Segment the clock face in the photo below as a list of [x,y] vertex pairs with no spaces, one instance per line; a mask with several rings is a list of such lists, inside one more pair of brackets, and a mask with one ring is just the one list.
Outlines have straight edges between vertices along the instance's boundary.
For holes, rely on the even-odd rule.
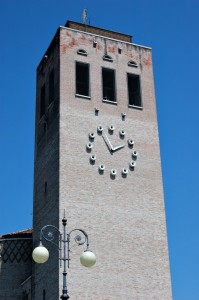
[[125,178],[135,169],[138,154],[135,149],[135,145],[133,137],[128,135],[128,130],[125,129],[126,114],[122,113],[120,117],[120,122],[115,122],[119,124],[108,123],[110,124],[97,123],[96,128],[93,128],[88,134],[88,141],[86,145],[86,150],[89,155],[89,161],[91,165],[95,166],[95,169],[97,169],[99,174],[102,175],[108,172],[113,180],[114,179],[119,176]]

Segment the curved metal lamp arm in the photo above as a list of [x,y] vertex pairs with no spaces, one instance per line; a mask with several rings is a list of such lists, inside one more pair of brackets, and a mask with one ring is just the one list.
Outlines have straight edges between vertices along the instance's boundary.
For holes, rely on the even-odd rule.
[[[60,232],[58,228],[52,225],[46,225],[41,229],[40,234],[40,240],[41,242],[43,237],[46,241],[50,242],[60,248],[60,245],[56,243],[53,241],[55,237],[54,238],[54,234],[51,230],[50,232],[50,229],[54,230],[58,233],[59,239],[59,244],[62,237],[62,234]],[[49,230],[45,232],[45,230],[47,230],[48,228]]]
[[79,245],[82,245],[86,243],[87,245],[86,251],[87,250],[89,250],[89,242],[87,233],[82,229],[76,228],[72,230],[68,233],[68,239],[70,242],[70,237],[71,233],[76,232],[74,231],[78,231],[81,232],[84,236],[85,240],[84,238],[83,242],[81,236],[78,236],[78,234],[75,238],[75,242]]

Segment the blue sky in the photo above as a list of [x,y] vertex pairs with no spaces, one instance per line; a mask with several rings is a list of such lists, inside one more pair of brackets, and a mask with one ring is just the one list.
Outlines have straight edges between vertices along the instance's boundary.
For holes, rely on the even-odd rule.
[[58,27],[65,24],[68,19],[80,22],[83,8],[87,8],[91,25],[125,33],[133,35],[133,42],[139,44],[152,47],[160,141],[167,224],[171,270],[173,296],[173,300],[199,300],[199,294],[199,178],[199,135],[198,131],[199,89],[199,78],[198,74],[199,66],[199,0],[154,0],[148,1],[118,0],[106,1],[76,0],[70,1],[62,0],[56,1],[48,0],[0,0],[0,35],[1,39],[0,52],[0,179],[0,233],[3,234],[32,227],[33,176],[34,152],[34,122],[35,106],[36,68]]

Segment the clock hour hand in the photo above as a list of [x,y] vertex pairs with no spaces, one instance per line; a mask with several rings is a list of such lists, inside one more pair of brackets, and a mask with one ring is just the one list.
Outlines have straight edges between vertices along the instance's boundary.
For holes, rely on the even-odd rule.
[[120,145],[118,146],[113,148],[112,151],[113,152],[117,151],[123,148],[124,147],[126,146],[124,145]]
[[103,132],[102,136],[108,148],[111,153],[113,152],[113,148],[106,134],[104,133]]
[[117,151],[123,148],[124,146],[125,148],[125,145],[121,145],[114,147],[111,145],[111,143],[108,138],[106,134],[104,132],[102,136],[108,148],[111,153],[112,154]]

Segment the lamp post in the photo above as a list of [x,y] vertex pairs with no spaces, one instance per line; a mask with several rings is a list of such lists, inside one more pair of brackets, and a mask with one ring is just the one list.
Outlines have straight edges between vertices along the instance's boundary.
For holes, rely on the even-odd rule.
[[[40,234],[40,241],[39,246],[34,249],[32,254],[33,260],[37,263],[45,263],[49,257],[49,253],[47,248],[42,245],[42,238],[51,243],[59,247],[59,253],[60,267],[63,260],[63,285],[62,294],[60,298],[64,300],[69,299],[67,288],[67,279],[66,264],[69,269],[70,255],[70,236],[74,231],[78,231],[83,234],[83,238],[79,235],[75,236],[75,241],[78,245],[82,245],[86,243],[86,250],[81,254],[80,259],[81,264],[86,267],[91,267],[95,264],[96,260],[96,256],[93,252],[89,250],[89,242],[87,233],[82,229],[76,228],[72,230],[68,233],[66,231],[67,220],[65,216],[65,209],[64,212],[64,216],[62,220],[63,230],[63,235],[58,228],[52,225],[46,225],[41,229]],[[53,231],[57,232],[59,240],[59,245],[54,240],[54,236]],[[61,254],[63,249],[63,255]]]

